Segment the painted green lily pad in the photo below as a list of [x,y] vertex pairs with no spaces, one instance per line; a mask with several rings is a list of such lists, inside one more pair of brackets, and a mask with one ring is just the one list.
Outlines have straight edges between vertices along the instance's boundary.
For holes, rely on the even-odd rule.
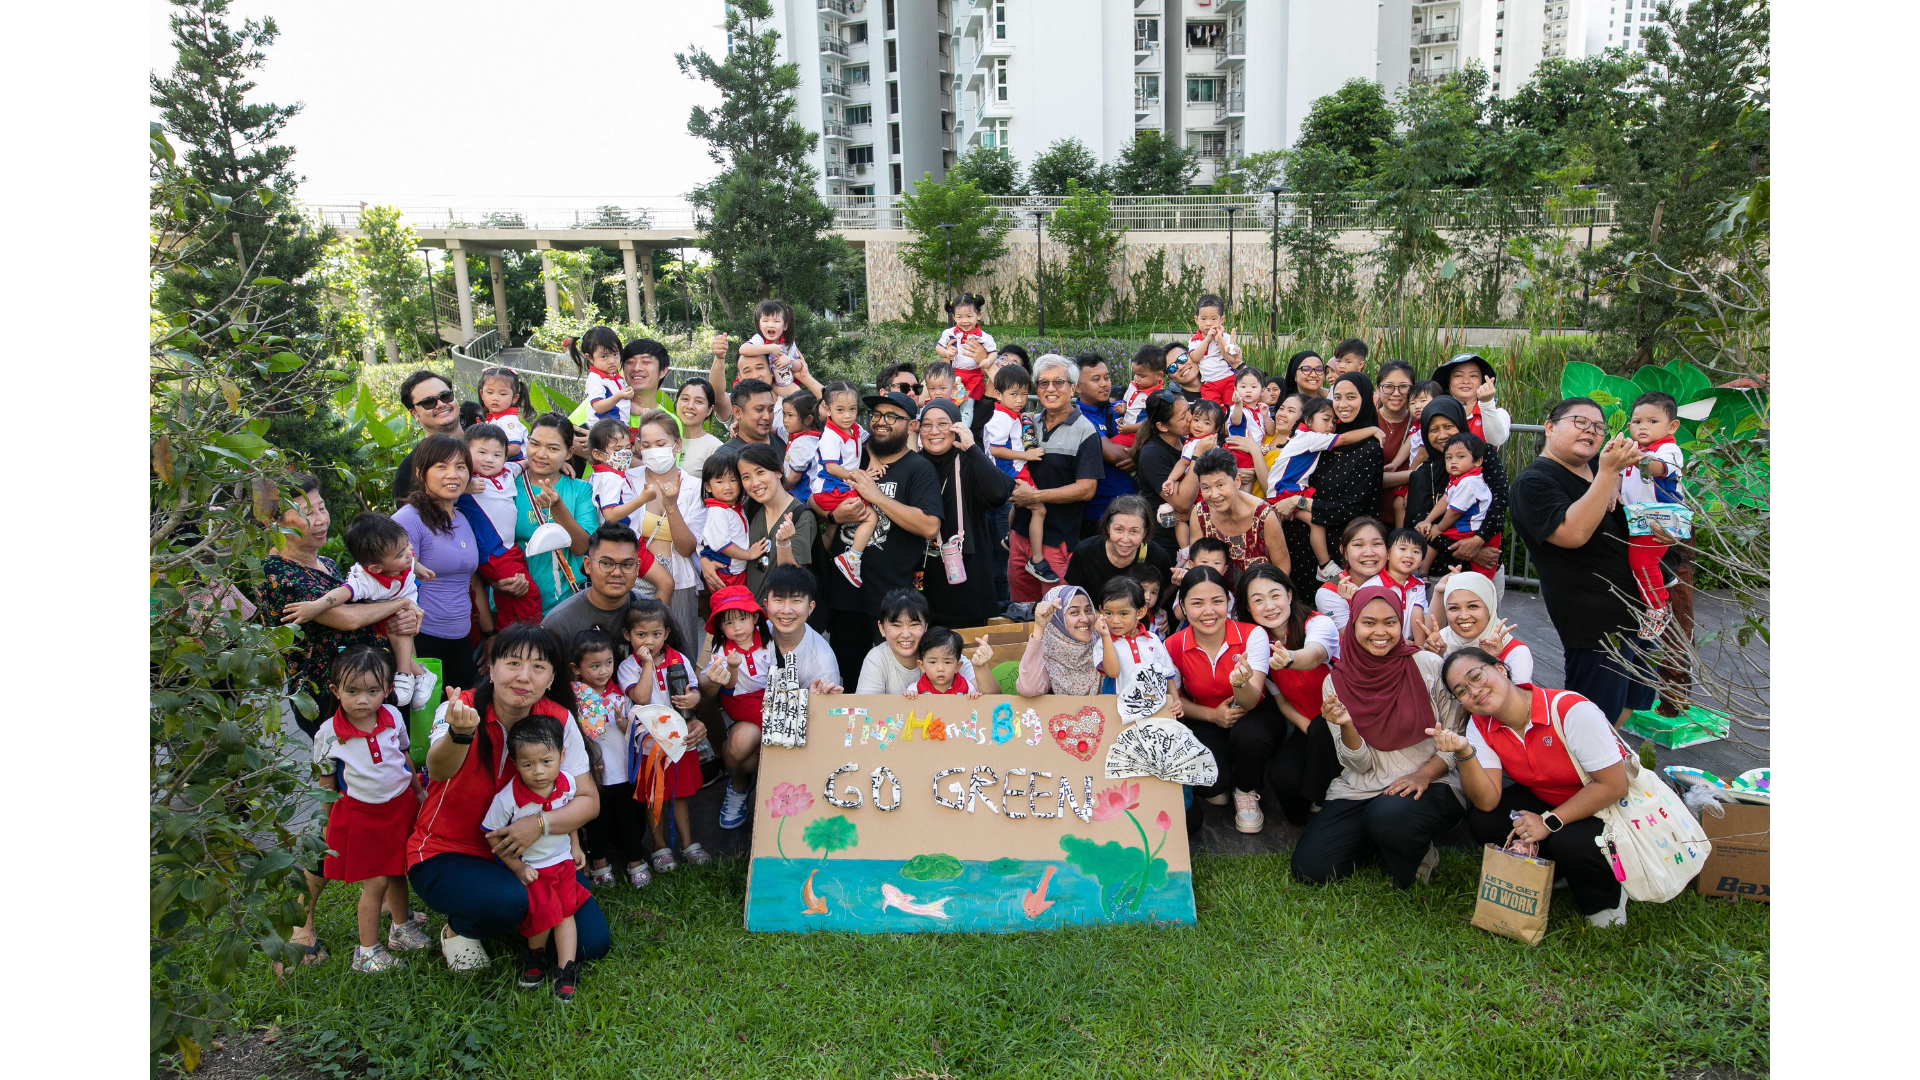
[[901,876],[918,881],[944,881],[959,877],[965,871],[961,861],[955,857],[944,853],[918,855],[909,860],[900,871]]
[[1003,857],[992,861],[987,865],[986,870],[989,874],[1003,877],[1016,875],[1022,873],[1026,867],[1023,860]]

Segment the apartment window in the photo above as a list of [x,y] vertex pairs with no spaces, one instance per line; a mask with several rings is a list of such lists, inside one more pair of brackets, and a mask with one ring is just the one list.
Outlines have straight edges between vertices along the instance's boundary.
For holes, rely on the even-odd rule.
[[889,133],[890,155],[895,156],[901,155],[901,141],[900,126],[897,122],[889,125]]
[[864,22],[847,25],[848,42],[854,44],[865,43],[869,41],[868,25]]
[[1186,82],[1186,101],[1190,103],[1212,103],[1220,100],[1221,80],[1204,78],[1188,78]]
[[1187,27],[1187,48],[1192,49],[1213,49],[1218,45],[1224,34],[1224,22],[1188,22]]
[[888,73],[895,73],[898,69],[897,42],[889,39],[885,44],[886,61]]
[[1198,150],[1202,158],[1219,158],[1225,156],[1226,146],[1226,136],[1224,132],[1192,132],[1192,143]]
[[860,65],[846,66],[842,68],[842,80],[849,85],[862,85],[870,83],[870,67],[864,63]]
[[888,107],[889,116],[900,113],[899,98],[899,83],[890,81],[887,85]]
[[995,100],[1005,102],[1010,100],[1009,93],[1007,58],[996,58],[994,62],[994,84]]
[[846,152],[846,160],[849,165],[870,165],[874,160],[874,148],[870,145],[849,147]]
[[872,105],[847,106],[844,111],[845,122],[850,125],[863,125],[872,123]]
[[1004,151],[1010,149],[1010,120],[1003,118],[986,121],[982,129],[981,145],[988,148],[996,148]]
[[1136,99],[1143,103],[1158,102],[1160,95],[1160,76],[1156,74],[1136,75]]
[[896,29],[895,14],[895,0],[885,0],[884,5],[884,10],[885,30],[892,31]]
[[1147,51],[1157,45],[1159,41],[1159,20],[1154,18],[1141,18],[1135,20],[1135,52],[1142,52]]
[[891,192],[895,195],[901,194],[902,190],[902,166],[899,164],[893,164],[890,168]]
[[1003,41],[1007,39],[1007,5],[1003,3],[998,3],[993,6],[993,36],[996,41]]

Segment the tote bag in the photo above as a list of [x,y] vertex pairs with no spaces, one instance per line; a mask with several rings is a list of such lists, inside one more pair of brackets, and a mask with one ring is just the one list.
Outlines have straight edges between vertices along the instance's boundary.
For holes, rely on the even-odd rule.
[[[1701,826],[1679,796],[1649,770],[1636,770],[1629,764],[1627,795],[1599,812],[1605,827],[1595,842],[1608,857],[1630,900],[1663,903],[1682,892],[1697,874],[1713,849]],[[1549,714],[1562,747],[1567,745],[1562,725],[1563,702],[1568,695],[1564,690],[1549,702]],[[1593,783],[1591,777],[1570,752],[1568,756],[1583,784]],[[1636,757],[1622,746],[1626,761],[1637,764]]]

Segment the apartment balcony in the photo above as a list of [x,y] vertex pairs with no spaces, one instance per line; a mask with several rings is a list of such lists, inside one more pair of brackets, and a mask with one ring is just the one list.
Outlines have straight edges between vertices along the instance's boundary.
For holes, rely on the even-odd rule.
[[984,93],[984,89],[986,77],[985,69],[977,65],[968,69],[964,76],[964,89],[969,92],[980,94]]
[[1244,64],[1246,48],[1245,33],[1227,34],[1215,48],[1215,66],[1220,68]]
[[843,123],[829,121],[823,124],[822,131],[823,137],[829,140],[834,140],[850,142],[852,138],[849,126]]
[[1410,68],[1409,82],[1416,83],[1432,83],[1442,81],[1455,73],[1459,70],[1457,65],[1435,65],[1424,68],[1418,67]]
[[1458,41],[1461,33],[1457,27],[1432,28],[1424,30],[1416,26],[1410,39],[1414,45],[1427,45]]
[[1234,92],[1227,94],[1216,103],[1215,114],[1215,123],[1221,123],[1231,118],[1244,118],[1245,110],[1245,96],[1243,92]]
[[1013,53],[1013,46],[1008,42],[989,38],[983,40],[975,60],[975,69],[986,69],[991,67],[993,58],[1010,57]]
[[850,5],[849,0],[817,0],[817,9],[821,14],[830,18],[846,18],[850,13]]
[[975,5],[967,12],[962,25],[961,36],[982,37],[985,31],[986,13],[984,5]]
[[1136,114],[1144,114],[1150,111],[1160,109],[1161,99],[1158,94],[1151,94],[1135,93],[1134,98],[1134,106]]
[[1136,64],[1159,57],[1161,43],[1156,40],[1151,40],[1141,36],[1136,36],[1134,47],[1134,53]]
[[820,42],[820,52],[824,54],[832,54],[843,58],[848,56],[849,51],[846,43],[837,38],[821,37]]
[[847,84],[832,80],[823,80],[821,85],[823,96],[831,98],[850,99]]
[[1220,0],[1215,6],[1218,14],[1225,15],[1241,10],[1245,7],[1245,0]]
[[827,178],[842,179],[847,176],[846,166],[840,163],[834,162],[825,165],[824,174]]

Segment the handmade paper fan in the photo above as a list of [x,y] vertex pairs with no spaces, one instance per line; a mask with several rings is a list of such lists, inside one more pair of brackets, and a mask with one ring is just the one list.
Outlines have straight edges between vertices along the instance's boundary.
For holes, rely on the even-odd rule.
[[687,730],[686,722],[675,710],[661,706],[635,707],[632,713],[632,722],[640,725],[642,731],[651,736],[670,762],[677,762],[688,749],[686,740]]
[[1215,756],[1184,725],[1172,719],[1154,718],[1122,730],[1105,759],[1106,778],[1115,779],[1147,776],[1167,782],[1198,786],[1210,786],[1218,781],[1219,771]]
[[1151,717],[1162,710],[1166,703],[1166,679],[1155,666],[1148,664],[1135,668],[1133,683],[1124,689],[1119,698],[1118,708],[1123,723],[1131,723]]

